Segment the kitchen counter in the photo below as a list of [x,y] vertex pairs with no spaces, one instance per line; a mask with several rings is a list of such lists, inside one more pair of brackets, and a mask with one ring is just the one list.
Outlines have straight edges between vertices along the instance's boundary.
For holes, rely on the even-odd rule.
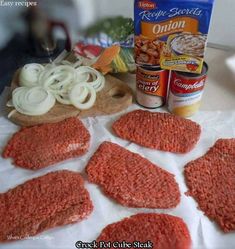
[[[233,55],[233,51],[228,51],[212,48],[207,48],[206,61],[209,65],[209,69],[208,78],[204,94],[202,102],[201,110],[208,111],[215,111],[222,110],[220,111],[231,110],[235,110],[235,77],[228,68],[225,63],[226,59]],[[133,89],[135,86],[135,75],[119,75],[118,77],[129,84]]]

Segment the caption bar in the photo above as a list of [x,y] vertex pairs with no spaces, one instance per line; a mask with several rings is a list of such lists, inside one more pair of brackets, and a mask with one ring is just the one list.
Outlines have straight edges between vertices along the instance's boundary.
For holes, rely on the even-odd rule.
[[82,248],[86,249],[91,248],[113,248],[121,249],[130,248],[153,248],[153,243],[150,241],[143,242],[137,241],[132,242],[120,241],[113,241],[115,242],[107,241],[98,241],[100,242],[95,241],[89,242],[77,241],[75,245],[76,247],[77,248],[82,249]]

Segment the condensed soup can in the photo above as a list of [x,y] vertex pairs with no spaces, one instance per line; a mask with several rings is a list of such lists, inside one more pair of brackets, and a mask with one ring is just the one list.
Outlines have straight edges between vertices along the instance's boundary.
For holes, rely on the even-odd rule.
[[200,75],[196,74],[172,71],[170,81],[169,91],[168,104],[168,108],[171,113],[184,117],[188,117],[192,116],[199,110],[207,77],[208,66],[204,61],[202,73]]
[[138,104],[146,108],[153,109],[163,106],[166,102],[167,93],[169,76],[169,71],[167,70],[163,70],[159,67],[143,66],[137,66],[136,79],[136,99]]

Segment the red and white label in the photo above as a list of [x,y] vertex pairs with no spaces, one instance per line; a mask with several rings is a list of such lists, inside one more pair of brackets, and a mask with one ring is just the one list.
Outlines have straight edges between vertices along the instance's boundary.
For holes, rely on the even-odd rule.
[[151,10],[156,9],[157,6],[155,5],[157,4],[148,0],[141,0],[143,1],[139,1],[138,7],[145,10]]
[[195,78],[185,78],[181,77],[174,73],[172,73],[172,76],[170,86],[171,91],[176,94],[178,93],[181,94],[188,94],[201,91],[204,89],[205,84],[206,80],[206,76],[205,75],[201,77]]
[[191,116],[197,112],[200,106],[201,101],[206,80],[207,76],[205,75],[199,76],[195,78],[196,77],[185,77],[174,72],[172,72],[172,75],[170,83],[170,88],[168,100],[168,109],[173,113],[180,116],[187,117]]

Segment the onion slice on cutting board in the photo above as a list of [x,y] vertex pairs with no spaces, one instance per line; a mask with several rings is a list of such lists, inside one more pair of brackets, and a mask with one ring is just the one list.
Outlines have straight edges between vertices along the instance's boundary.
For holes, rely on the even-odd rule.
[[65,105],[72,105],[81,110],[86,110],[91,108],[95,104],[97,92],[101,91],[105,85],[105,77],[100,72],[89,66],[81,66],[81,60],[73,64],[64,61],[62,65],[49,64],[45,66],[35,63],[27,64],[21,70],[19,78],[21,87],[15,89],[12,94],[12,100],[7,105],[15,108],[15,110],[22,114],[32,116],[36,116],[45,114],[55,105],[56,101]]
[[85,110],[89,109],[95,104],[96,98],[96,92],[92,86],[91,86],[87,83],[80,83],[82,84],[75,85],[71,91],[70,94],[70,99],[72,104],[76,107],[81,110]]
[[30,63],[32,64],[26,64],[21,70],[19,78],[20,83],[19,81],[20,86],[24,86],[29,87],[37,86],[38,84],[38,78],[41,72],[42,73],[44,70],[44,66],[40,64],[34,63]]
[[12,103],[15,109],[19,112],[23,114],[31,116],[35,116],[42,115],[48,112],[55,104],[55,97],[47,90],[41,87],[19,87],[14,90],[12,94]]

